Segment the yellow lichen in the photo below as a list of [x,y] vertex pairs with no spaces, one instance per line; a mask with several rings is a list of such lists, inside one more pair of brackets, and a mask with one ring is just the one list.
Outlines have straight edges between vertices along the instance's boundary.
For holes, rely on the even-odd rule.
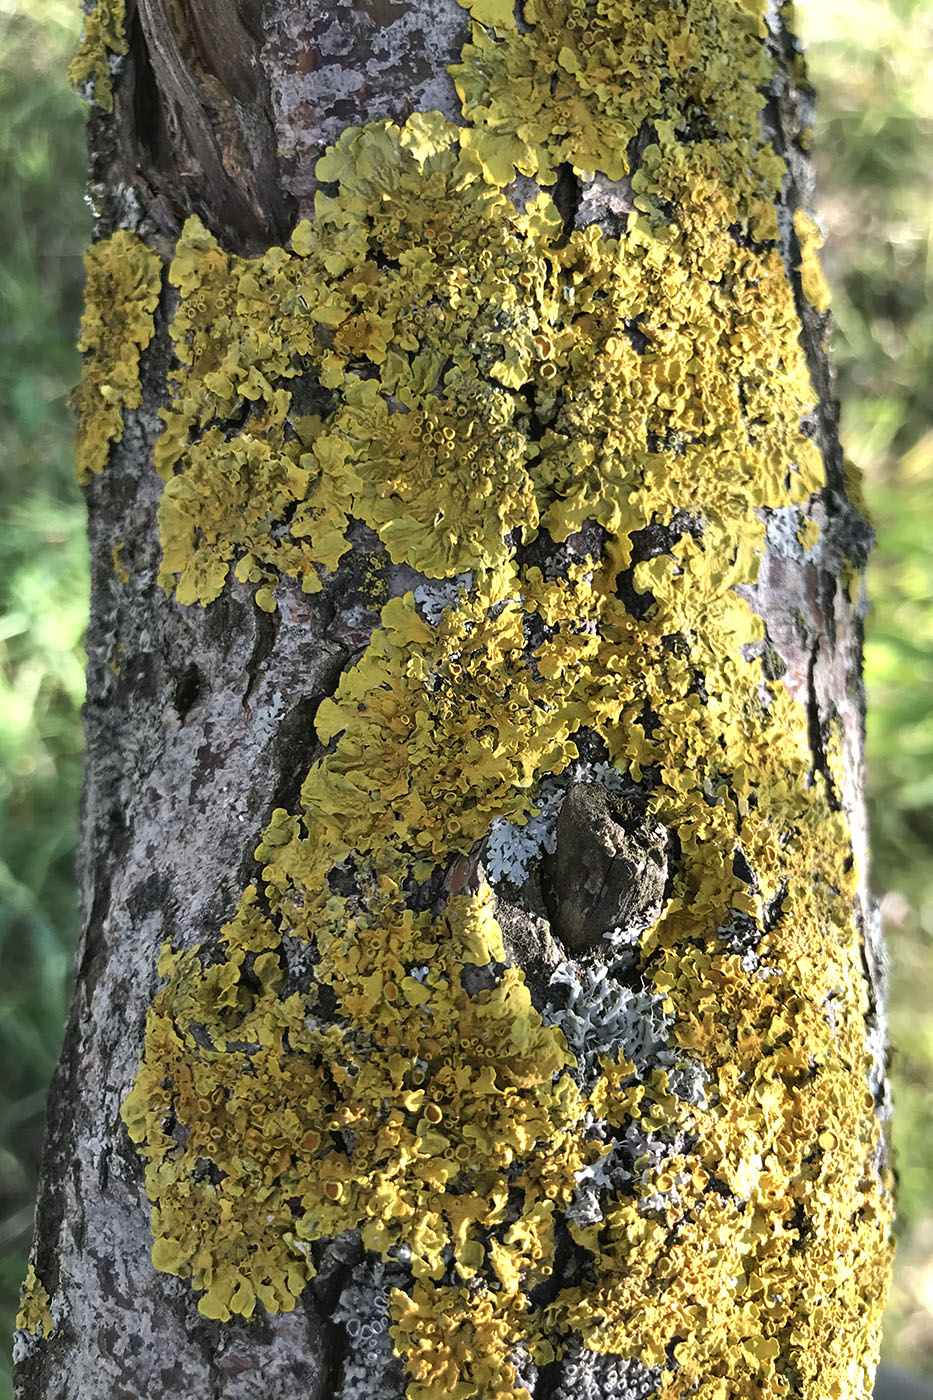
[[80,44],[71,61],[68,71],[69,82],[75,87],[85,91],[91,100],[108,112],[113,110],[113,90],[111,57],[125,55],[128,51],[128,42],[125,31],[125,0],[93,0],[92,8],[84,15],[84,33]]
[[85,304],[78,347],[85,355],[80,383],[75,391],[73,405],[78,418],[76,456],[78,478],[83,482],[104,469],[111,443],[123,439],[123,411],[140,405],[139,357],[152,338],[154,327],[153,314],[160,295],[162,267],[160,258],[133,233],[121,229],[111,237],[93,245],[85,256],[86,279]]
[[806,518],[797,531],[797,538],[806,553],[812,550],[820,540],[821,530],[818,522],[812,519]]
[[820,313],[825,313],[830,306],[831,294],[818,253],[824,242],[818,225],[803,209],[798,208],[794,215],[794,228],[799,243],[801,260],[799,268],[803,293],[808,302]]
[[126,542],[121,540],[112,546],[111,553],[111,558],[114,575],[119,583],[124,584],[129,582],[130,576],[122,557]]
[[52,1335],[54,1324],[50,1309],[51,1301],[49,1294],[35,1273],[34,1266],[30,1263],[20,1293],[19,1307],[15,1323],[16,1329],[47,1339]]
[[[229,257],[196,219],[188,220],[169,274],[182,298],[171,328],[179,363],[155,461],[168,482],[160,512],[165,582],[183,602],[214,600],[235,561],[238,577],[266,586],[288,573],[316,592],[321,568],[333,569],[349,547],[344,537],[350,513],[378,530],[392,557],[439,577],[495,562],[511,529],[532,530],[537,522],[533,487],[524,466],[537,453],[525,430],[529,405],[517,391],[538,354],[533,338],[541,323],[532,296],[502,283],[514,252],[560,222],[545,198],[520,215],[484,177],[467,152],[453,149],[458,130],[437,114],[412,116],[402,129],[387,121],[348,131],[321,162],[320,174],[340,184],[341,199],[319,197],[317,222],[298,226],[291,258],[279,248],[254,261]],[[233,438],[213,424],[239,413],[245,401],[250,420]],[[477,267],[465,265],[465,255],[478,241],[482,246]],[[290,507],[294,511],[287,531],[274,527]]]
[[[525,4],[522,33],[507,11],[482,0],[456,73],[468,127],[428,114],[348,130],[320,162],[317,219],[257,260],[231,257],[195,219],[186,225],[169,275],[180,296],[171,329],[177,356],[157,459],[163,475],[163,580],[184,602],[210,603],[233,567],[268,608],[282,574],[313,590],[347,551],[351,515],[372,527],[392,560],[439,579],[468,573],[458,600],[431,614],[411,593],[387,599],[368,645],[315,715],[320,748],[295,811],[276,810],[255,853],[263,870],[211,952],[164,950],[141,1066],[123,1117],[146,1162],[156,1266],[190,1280],[210,1318],[290,1308],[312,1272],[313,1242],[356,1228],[374,1255],[408,1260],[412,1281],[389,1300],[392,1335],[409,1373],[409,1400],[526,1397],[515,1370],[516,1347],[544,1365],[576,1334],[586,1347],[661,1366],[661,1398],[779,1396],[868,1398],[888,1269],[891,1196],[875,1165],[880,1130],[866,1076],[864,983],[851,840],[835,794],[814,770],[806,710],[761,669],[764,627],[736,586],[754,583],[767,510],[803,505],[824,482],[820,453],[801,426],[815,402],[773,211],[785,168],[761,136],[760,109],[772,69],[764,39],[764,0]],[[554,1012],[541,1014],[507,952],[489,885],[458,894],[457,870],[480,862],[493,823],[534,817],[538,784],[571,768],[585,732],[676,838],[679,859],[663,914],[638,942],[638,976],[670,1020],[664,1060],[600,1052],[587,1078]],[[506,195],[516,169],[548,184],[561,162],[630,181],[635,211],[617,240],[594,228],[566,232],[547,193],[520,210]],[[592,520],[604,529],[603,550],[548,577],[521,552],[542,527],[561,542]],[[655,1146],[599,1194],[602,1219],[584,1225],[571,1211],[581,1184],[629,1133]],[[588,1269],[535,1305],[529,1295],[556,1267],[556,1222],[569,1229]],[[287,958],[295,944],[312,953],[311,990],[288,991]],[[828,767],[841,790],[845,755],[834,729]],[[647,557],[634,544],[665,525],[667,544]],[[634,173],[626,144],[639,130],[649,138]],[[702,1094],[677,1086],[702,1073]]]

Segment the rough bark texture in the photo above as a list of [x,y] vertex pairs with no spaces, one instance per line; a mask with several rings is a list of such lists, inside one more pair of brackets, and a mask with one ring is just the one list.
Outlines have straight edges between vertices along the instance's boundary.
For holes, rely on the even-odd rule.
[[[781,8],[714,0],[672,5],[670,30],[650,29],[657,5],[507,7],[449,1],[328,4],[148,1],[121,6],[100,0],[112,57],[84,54],[78,72],[98,100],[89,125],[100,242],[91,273],[81,434],[93,567],[79,949],[74,1002],[52,1096],[34,1255],[17,1344],[20,1400],[479,1397],[581,1400],[870,1394],[890,1218],[882,950],[867,887],[862,783],[861,582],[871,532],[846,493],[809,204],[808,91]],[[721,289],[721,342],[695,334],[670,289],[681,275]],[[740,342],[733,419],[707,433],[720,408],[701,377]],[[738,192],[716,188],[717,160],[733,141]],[[516,1136],[507,1149],[482,1135],[509,1110]],[[637,399],[636,437],[612,438]],[[398,450],[394,434],[421,414],[418,436]],[[700,484],[678,474],[694,450]]]

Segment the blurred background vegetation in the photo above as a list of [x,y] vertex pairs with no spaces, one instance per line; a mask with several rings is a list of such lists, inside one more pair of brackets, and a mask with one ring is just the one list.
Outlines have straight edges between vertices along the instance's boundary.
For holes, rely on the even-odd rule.
[[[866,494],[878,537],[869,580],[873,601],[867,650],[869,774],[875,881],[883,906],[892,957],[891,1005],[896,1103],[895,1135],[901,1184],[897,1275],[885,1337],[885,1355],[907,1368],[933,1377],[933,829],[933,138],[933,11],[929,0],[806,0],[797,8],[821,102],[816,138],[819,202],[838,329],[835,338],[846,451],[866,474]],[[83,504],[73,479],[67,394],[79,371],[74,348],[90,216],[83,201],[83,107],[62,79],[79,24],[78,0],[0,0],[0,235],[0,842],[0,1327],[9,1335],[30,1237],[44,1098],[62,1034],[75,921],[72,874],[81,760],[82,639],[87,595]],[[12,1396],[5,1353],[0,1360],[0,1400]]]
[[867,621],[868,775],[874,886],[880,896],[891,958],[890,1003],[895,1111],[893,1134],[900,1182],[897,1267],[885,1332],[885,1356],[909,1369],[933,1377],[933,7],[928,0],[804,0],[798,10],[820,105],[815,139],[818,209],[827,242],[823,254],[838,328],[834,338],[845,452],[865,472],[865,493],[877,538],[868,578],[872,607]]

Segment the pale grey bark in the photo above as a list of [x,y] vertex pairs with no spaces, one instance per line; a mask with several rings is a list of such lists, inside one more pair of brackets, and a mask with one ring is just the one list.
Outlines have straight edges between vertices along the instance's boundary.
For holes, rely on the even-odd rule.
[[438,110],[456,121],[461,110],[447,67],[458,58],[465,31],[466,11],[450,0],[423,0],[416,4],[400,0],[334,0],[322,5],[294,4],[286,0],[271,0],[266,13],[266,44],[262,53],[272,93],[284,188],[298,201],[299,217],[310,217],[316,181],[313,167],[323,146],[335,141],[347,126],[387,118],[400,123],[413,112]]

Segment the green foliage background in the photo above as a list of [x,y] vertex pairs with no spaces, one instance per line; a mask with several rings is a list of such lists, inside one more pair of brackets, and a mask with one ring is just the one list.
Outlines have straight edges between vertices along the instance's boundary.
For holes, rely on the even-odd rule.
[[[933,186],[930,175],[933,128],[933,13],[929,0],[810,0],[798,8],[821,105],[815,140],[821,215],[838,329],[835,340],[846,450],[866,474],[866,495],[879,539],[870,574],[871,609],[866,665],[869,694],[869,779],[876,887],[882,900],[892,959],[891,1004],[901,1201],[897,1275],[884,1343],[889,1359],[933,1376],[933,723]],[[63,73],[79,27],[78,0],[0,0],[0,452],[0,974],[0,1327],[10,1333],[31,1232],[44,1097],[60,1044],[75,926],[72,872],[80,778],[83,633],[88,585],[81,498],[73,478],[68,392],[77,375],[76,332],[82,281],[81,254],[90,237],[90,217],[83,200],[83,105],[65,86]],[[0,1358],[0,1400],[12,1396],[6,1357]]]
[[[79,709],[84,692],[82,636],[87,612],[88,573],[83,534],[83,504],[74,480],[67,395],[79,369],[74,345],[81,300],[82,252],[90,234],[90,216],[83,200],[83,104],[64,86],[63,69],[76,36],[78,6],[67,0],[0,0],[0,361],[0,864],[0,1231],[0,1322],[9,1336],[31,1231],[45,1092],[60,1046],[75,925],[73,866],[82,748]],[[0,1400],[12,1396],[5,1345],[0,1360]]]
[[867,622],[868,774],[874,885],[880,895],[891,959],[890,1003],[895,1103],[894,1137],[900,1181],[899,1244],[895,1283],[887,1319],[884,1351],[890,1360],[933,1377],[933,814],[933,179],[933,7],[928,0],[810,0],[797,8],[809,51],[811,75],[821,99],[815,139],[818,203],[826,239],[824,255],[838,327],[834,342],[846,453],[865,473],[865,492],[878,540],[868,576],[872,608]]

